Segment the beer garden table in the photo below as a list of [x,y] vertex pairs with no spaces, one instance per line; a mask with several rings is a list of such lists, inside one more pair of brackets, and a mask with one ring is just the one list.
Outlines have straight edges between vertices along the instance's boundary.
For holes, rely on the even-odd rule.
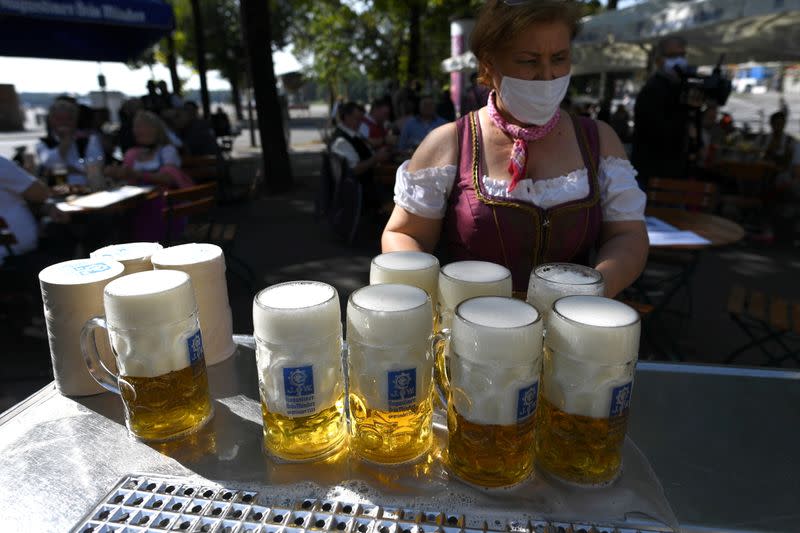
[[[301,481],[311,471],[315,484],[338,488],[331,494],[346,497],[343,479],[327,470],[327,465],[276,465],[262,456],[260,418],[252,337],[236,335],[237,351],[230,359],[209,368],[209,379],[216,412],[209,426],[185,440],[150,446],[130,439],[125,431],[121,400],[109,393],[72,399],[59,395],[52,383],[0,416],[0,528],[3,532],[66,531],[77,525],[120,480],[131,473],[199,478],[201,483],[225,482],[244,489],[268,482],[266,490],[280,491],[280,484]],[[800,491],[800,455],[797,444],[800,436],[800,372],[678,364],[639,362],[628,434],[650,461],[679,520],[682,531],[796,531],[798,527],[798,495]],[[395,499],[405,491],[428,491],[424,465],[383,469],[373,480],[384,492],[372,503],[381,504],[391,491]],[[506,507],[509,514],[524,512],[511,492],[474,489],[458,483],[477,496],[463,510],[468,516],[490,500]],[[604,495],[625,493],[608,489],[571,489],[576,498],[595,502],[597,509],[618,504]],[[449,489],[429,499],[453,503],[459,490],[451,480]],[[262,531],[292,533],[304,530],[287,526],[283,529],[268,525]],[[414,531],[461,532],[461,527],[422,528]],[[415,485],[403,477],[410,471],[420,476]],[[645,520],[638,527],[660,532],[668,529],[648,527]],[[130,526],[124,531],[144,531]],[[637,531],[633,526],[621,533]],[[517,525],[511,531],[525,531]]]

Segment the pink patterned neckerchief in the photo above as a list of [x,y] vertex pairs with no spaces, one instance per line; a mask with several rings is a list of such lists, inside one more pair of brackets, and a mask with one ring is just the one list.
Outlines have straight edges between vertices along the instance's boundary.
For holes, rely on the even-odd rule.
[[506,134],[510,136],[514,141],[509,164],[508,171],[512,178],[508,190],[513,191],[521,180],[525,178],[528,158],[528,142],[534,141],[543,138],[553,130],[560,118],[560,109],[557,109],[552,118],[546,123],[540,126],[534,125],[527,128],[508,123],[497,109],[495,102],[496,96],[496,91],[492,90],[489,96],[487,104],[488,112],[493,124]]

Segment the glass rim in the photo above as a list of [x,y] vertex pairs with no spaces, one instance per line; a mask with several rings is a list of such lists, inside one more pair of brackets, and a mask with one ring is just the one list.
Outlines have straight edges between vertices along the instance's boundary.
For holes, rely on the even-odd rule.
[[[534,306],[527,302],[510,297],[502,296],[475,296],[462,301],[453,309],[454,320],[457,318],[470,325],[498,330],[518,330],[533,326],[543,320],[543,314]],[[532,308],[537,314],[537,318],[530,322],[516,326],[500,327],[491,326],[477,323],[462,316],[460,312],[461,306],[468,302],[483,298],[495,298],[522,303]]]
[[[381,284],[367,285],[352,292],[348,298],[348,308],[351,304],[355,308],[371,313],[404,313],[418,310],[426,305],[430,305],[432,300],[431,295],[425,290],[419,287],[412,285],[400,283],[379,283]],[[368,289],[371,287],[376,287],[381,285],[387,285],[407,287],[421,291],[426,297],[422,303],[416,306],[405,309],[393,310],[383,310],[371,309],[355,303],[353,299],[356,294],[363,290]]]
[[[541,264],[535,267],[532,273],[534,276],[547,282],[559,285],[569,286],[573,286],[577,285],[582,286],[592,286],[604,283],[604,279],[601,272],[591,267],[586,266],[573,263],[555,262]],[[596,274],[597,278],[596,280],[588,283],[572,283],[559,281],[546,278],[540,275],[539,272],[542,268],[549,267],[555,267],[558,266],[562,266],[580,270],[589,273],[594,277]]]
[[195,307],[191,313],[183,318],[167,323],[157,323],[150,325],[145,325],[133,327],[122,327],[109,321],[107,312],[103,315],[107,328],[119,331],[125,331],[150,330],[156,328],[164,328],[171,327],[194,318],[199,322],[198,313],[198,307]]
[[[556,315],[568,323],[584,327],[601,328],[606,330],[627,328],[641,323],[641,315],[634,309],[621,302],[603,296],[581,295],[567,295],[559,298],[554,301],[551,307],[551,311]],[[636,319],[633,321],[626,324],[608,326],[589,324],[567,317],[556,309],[556,305],[562,300],[574,297],[580,297],[601,298],[613,301],[629,308],[636,314]]]
[[468,284],[481,285],[501,282],[512,277],[511,270],[495,263],[489,263],[506,269],[507,273],[504,277],[492,280],[484,281],[472,281],[459,278],[445,272],[447,267],[456,263],[460,263],[461,261],[450,263],[441,267],[439,272],[441,276],[458,283],[464,283]]
[[[267,311],[294,311],[306,309],[310,309],[327,304],[337,297],[337,292],[336,288],[329,284],[324,282],[311,280],[297,280],[284,282],[272,285],[261,290],[255,295],[254,302],[260,309]],[[318,285],[325,286],[331,289],[332,293],[329,298],[318,303],[301,307],[277,307],[271,306],[260,301],[261,295],[271,290],[287,285]]]
[[[385,271],[411,272],[418,271],[425,271],[435,267],[439,267],[440,265],[439,259],[435,256],[426,252],[407,250],[399,250],[395,251],[382,253],[372,258],[371,262],[371,266],[375,266],[375,267]],[[433,260],[430,265],[419,268],[395,268],[382,265],[377,262],[378,258],[384,256],[399,253],[413,253],[424,254],[431,257]]]

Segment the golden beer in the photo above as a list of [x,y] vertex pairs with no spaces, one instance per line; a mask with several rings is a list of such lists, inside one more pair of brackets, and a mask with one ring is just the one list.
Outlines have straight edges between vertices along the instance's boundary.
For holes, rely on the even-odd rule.
[[119,386],[125,409],[127,424],[130,431],[138,437],[145,440],[160,440],[177,437],[200,427],[209,419],[212,412],[208,389],[207,371],[203,359],[185,368],[161,376],[146,377],[120,376]]
[[261,400],[261,407],[264,425],[263,433],[265,450],[280,458],[291,461],[305,461],[323,458],[337,451],[343,444],[346,436],[344,420],[344,398],[342,395],[334,405],[315,414],[307,416],[291,417],[269,412],[265,402]]
[[521,482],[531,473],[534,461],[535,416],[542,356],[542,324],[540,315],[535,308],[524,302],[508,297],[485,296],[467,299],[456,307],[451,336],[451,361],[447,400],[448,418],[448,438],[447,461],[454,474],[471,483],[488,487],[508,486]]
[[536,454],[539,465],[548,472],[562,479],[581,484],[603,484],[613,481],[618,475],[621,465],[621,450],[627,429],[628,412],[614,418],[597,418],[567,413],[556,408],[546,398],[542,398],[538,407],[537,420],[538,433],[536,441]]
[[284,461],[311,461],[325,458],[339,450],[346,440],[342,363],[342,330],[338,295],[332,286],[317,282],[298,281],[274,285],[256,294],[253,307],[254,333],[256,341],[256,359],[263,420],[263,443],[265,451]]
[[604,485],[612,482],[620,475],[622,464],[622,450],[626,432],[633,382],[633,373],[638,352],[639,330],[639,316],[634,310],[620,302],[597,296],[570,296],[555,301],[545,341],[541,396],[537,413],[536,460],[539,467],[548,474],[565,481],[583,485]]
[[360,456],[372,462],[387,464],[408,462],[425,453],[432,445],[432,401],[430,395],[411,409],[396,411],[384,411],[367,407],[365,400],[355,394],[350,394],[350,410],[352,423],[357,428],[351,441],[352,448]]
[[415,460],[429,450],[432,443],[432,393],[433,359],[430,349],[430,339],[432,332],[432,308],[429,296],[423,289],[408,285],[387,283],[364,287],[351,295],[347,308],[348,366],[350,381],[351,443],[357,455],[363,459],[381,464],[397,464]]
[[533,463],[534,427],[535,423],[533,415],[521,423],[508,425],[478,424],[469,421],[459,414],[450,401],[448,408],[448,425],[449,431],[448,454],[448,463],[455,473],[464,480],[481,486],[494,487],[511,485],[523,480],[531,474]]

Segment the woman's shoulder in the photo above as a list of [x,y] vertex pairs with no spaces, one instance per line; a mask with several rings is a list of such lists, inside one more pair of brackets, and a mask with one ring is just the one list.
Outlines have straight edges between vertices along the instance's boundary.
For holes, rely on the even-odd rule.
[[607,123],[601,120],[593,120],[597,127],[601,158],[612,158],[627,159],[627,155],[622,143],[614,129]]
[[415,171],[427,168],[444,167],[451,165],[457,165],[458,153],[457,127],[455,122],[450,122],[438,127],[430,132],[415,151],[408,168],[409,171]]

